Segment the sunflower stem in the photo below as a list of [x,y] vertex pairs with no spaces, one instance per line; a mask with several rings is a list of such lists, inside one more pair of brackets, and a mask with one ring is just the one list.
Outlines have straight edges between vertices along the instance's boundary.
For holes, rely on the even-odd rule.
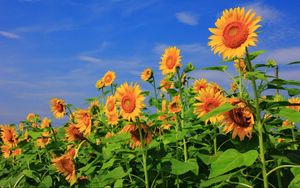
[[[276,65],[275,70],[275,76],[277,80],[279,77],[279,69],[278,65]],[[277,86],[276,90],[276,94],[278,97],[279,93],[279,90]]]
[[238,66],[239,74],[239,93],[241,100],[243,96],[243,81],[242,83],[243,80],[242,75],[243,77],[241,69],[240,67],[241,67],[240,63],[240,59],[238,59],[239,67]]
[[144,138],[143,138],[141,125],[139,120],[137,117],[137,122],[139,134],[141,142],[142,152],[143,165],[145,180],[145,187],[148,188],[149,188],[148,174],[147,169],[147,151],[145,147]]
[[[264,148],[263,133],[263,125],[261,121],[260,113],[261,113],[259,106],[259,95],[257,90],[256,81],[254,77],[252,75],[251,80],[251,81],[254,93],[255,100],[256,116],[256,122],[258,130],[259,142],[259,154],[262,165],[262,171],[264,188],[268,188],[268,181],[266,167],[264,152]],[[248,66],[250,71],[253,71],[252,65],[249,56],[248,50],[246,47],[246,57]]]
[[217,150],[217,128],[214,124],[214,137],[213,141],[214,147],[214,153],[216,156]]
[[[182,80],[181,82],[182,76],[181,74],[180,76],[179,68],[177,68],[176,72],[178,77],[179,87],[180,87],[179,90],[180,97],[182,109],[181,110],[181,128],[185,127],[184,126],[184,113],[185,107],[183,97],[183,93],[182,88],[183,90],[182,84]],[[184,158],[185,162],[188,160],[187,147],[186,139],[184,137],[183,139],[183,144]]]
[[[280,175],[280,170],[277,170],[276,173],[277,178],[278,188],[282,188],[282,183]],[[280,160],[276,160],[277,167],[278,166],[280,166],[281,161]]]
[[295,127],[291,128],[292,138],[294,149],[295,150],[297,150],[296,140],[295,135],[294,128]]
[[157,91],[155,78],[153,73],[153,85],[155,97],[156,101],[158,101]]

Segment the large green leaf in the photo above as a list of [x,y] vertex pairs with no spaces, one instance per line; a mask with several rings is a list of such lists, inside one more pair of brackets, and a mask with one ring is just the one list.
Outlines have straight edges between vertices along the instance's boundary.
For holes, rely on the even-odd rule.
[[198,164],[196,160],[197,159],[189,159],[189,160],[185,162],[181,162],[181,161],[175,159],[171,159],[172,169],[171,173],[177,175],[185,174],[186,172],[191,171],[196,175],[198,175]]
[[228,111],[234,108],[235,107],[230,104],[230,103],[226,103],[214,109],[202,117],[201,120],[205,121],[205,120],[209,119],[209,118],[220,114]]
[[253,164],[257,158],[258,156],[258,152],[255,150],[251,150],[245,153],[241,153],[234,149],[228,149],[221,155],[220,156],[216,161],[212,162],[211,167],[211,171],[209,177],[210,178],[212,178],[223,174],[229,171],[242,166],[249,166]]
[[276,114],[284,118],[297,123],[300,123],[300,112],[296,111],[292,109],[286,108],[281,108],[278,114]]
[[296,188],[300,187],[300,168],[294,168],[296,167],[290,169],[294,176],[294,178],[290,183],[288,187],[291,188]]
[[199,187],[201,188],[204,187],[213,187],[211,186],[217,183],[222,182],[223,182],[230,179],[233,176],[238,172],[234,172],[229,174],[219,176],[217,177],[212,178],[208,180],[204,181],[201,182]]

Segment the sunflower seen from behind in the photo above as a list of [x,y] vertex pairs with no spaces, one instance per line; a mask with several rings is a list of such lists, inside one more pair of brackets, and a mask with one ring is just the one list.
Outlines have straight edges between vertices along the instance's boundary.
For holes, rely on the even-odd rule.
[[252,46],[256,46],[257,39],[257,35],[256,30],[261,26],[257,24],[261,21],[261,17],[255,15],[257,14],[251,10],[245,12],[245,8],[236,7],[238,8],[224,10],[222,15],[215,23],[216,28],[208,28],[212,34],[209,38],[210,40],[208,44],[215,53],[222,54],[224,59],[230,59],[234,57],[242,57],[245,53],[247,47]]
[[174,46],[175,47],[170,47],[166,49],[165,50],[165,51],[161,58],[160,67],[159,67],[162,72],[163,75],[170,74],[174,74],[176,71],[177,67],[181,67],[182,66],[181,62],[180,49],[179,49]]
[[120,108],[120,113],[123,118],[129,121],[136,121],[136,118],[140,116],[142,110],[145,106],[144,102],[145,98],[139,85],[138,84],[130,85],[127,82],[123,84],[118,88],[117,87],[116,93],[115,95],[117,100],[117,104]]
[[64,100],[56,98],[52,98],[54,99],[51,99],[50,103],[51,107],[51,111],[52,111],[55,118],[60,119],[64,117],[66,113],[66,105],[64,101]]

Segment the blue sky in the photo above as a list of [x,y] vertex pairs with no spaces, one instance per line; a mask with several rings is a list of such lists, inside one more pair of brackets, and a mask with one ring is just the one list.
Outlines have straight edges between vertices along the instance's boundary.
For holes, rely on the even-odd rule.
[[[221,58],[213,55],[207,45],[209,34],[208,27],[214,27],[215,20],[221,15],[223,9],[239,6],[243,6],[254,9],[263,19],[261,31],[257,48],[268,50],[266,54],[258,60],[258,64],[268,58],[272,58],[278,61],[281,71],[280,76],[287,79],[299,79],[300,68],[296,65],[289,67],[283,64],[293,61],[300,60],[300,30],[299,1],[228,1],[216,0],[204,1],[188,0],[184,1],[178,0],[149,0],[145,1],[133,0],[107,0],[103,1],[71,0],[0,0],[0,7],[0,107],[0,124],[15,123],[26,118],[27,113],[33,112],[45,116],[52,117],[49,108],[49,102],[52,97],[62,98],[78,107],[86,107],[84,98],[89,98],[99,94],[95,88],[95,83],[108,70],[114,70],[117,75],[117,84],[126,81],[133,82],[140,82],[145,89],[149,88],[139,80],[139,74],[145,67],[151,67],[156,71],[157,77],[161,77],[158,68],[161,54],[164,48],[171,45],[177,45],[182,51],[183,65],[190,61],[198,68],[217,65]],[[204,71],[195,71],[192,76],[199,77],[205,77],[209,80],[225,85],[229,82],[224,74]]]

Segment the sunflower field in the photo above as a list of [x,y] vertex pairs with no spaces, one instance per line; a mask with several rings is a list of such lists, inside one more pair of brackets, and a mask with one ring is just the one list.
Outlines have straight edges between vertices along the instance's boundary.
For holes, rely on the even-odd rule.
[[[166,48],[158,65],[164,78],[160,81],[156,80],[157,74],[150,68],[146,68],[141,74],[141,81],[154,86],[152,91],[143,91],[138,83],[124,83],[117,86],[115,72],[109,70],[95,85],[100,95],[87,99],[89,106],[84,109],[77,108],[61,98],[53,98],[50,102],[50,109],[56,119],[68,117],[64,124],[53,126],[51,119],[34,113],[29,113],[26,119],[17,125],[0,125],[1,158],[0,163],[0,187],[152,187],[280,187],[300,188],[300,132],[299,128],[300,114],[299,81],[281,79],[278,75],[278,66],[274,60],[266,60],[266,64],[257,64],[255,59],[266,51],[262,50],[254,51],[250,48],[257,44],[261,18],[253,11],[238,7],[223,11],[223,15],[215,22],[215,28],[209,28],[211,34],[208,44],[214,53],[222,56],[223,62],[216,66],[204,68],[204,70],[219,71],[233,79],[229,90],[225,90],[216,83],[201,79],[194,79],[190,73],[197,69],[192,63],[183,63],[179,48],[173,46]],[[236,74],[229,74],[227,70],[229,64],[234,64]],[[295,67],[300,62],[291,62]]]

